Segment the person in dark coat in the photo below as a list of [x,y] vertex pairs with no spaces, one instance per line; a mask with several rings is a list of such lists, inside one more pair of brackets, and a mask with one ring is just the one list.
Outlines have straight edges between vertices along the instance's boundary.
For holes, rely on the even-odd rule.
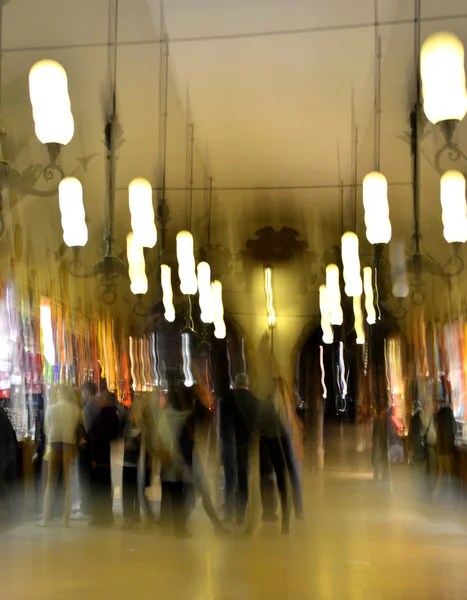
[[18,464],[18,444],[15,431],[5,410],[0,406],[0,517],[4,517],[8,518],[14,505],[14,487],[17,474]]
[[437,443],[438,465],[438,480],[435,494],[436,496],[440,493],[444,478],[450,483],[454,473],[455,449],[455,441],[457,426],[452,408],[448,401],[442,406],[438,412],[436,421],[437,429]]
[[92,465],[90,482],[91,500],[91,525],[109,524],[113,522],[112,503],[111,452],[111,442],[119,437],[120,429],[120,420],[115,407],[114,395],[110,392],[103,392],[101,396],[101,409],[91,426],[88,433]]
[[237,524],[243,524],[249,495],[249,453],[252,434],[256,429],[260,405],[259,401],[249,390],[249,379],[246,374],[242,373],[237,375],[235,382],[235,389],[222,400],[220,406],[220,421],[221,433],[224,437],[223,443],[231,445],[231,458],[233,459],[232,472],[225,476],[225,520],[230,522],[235,508]]

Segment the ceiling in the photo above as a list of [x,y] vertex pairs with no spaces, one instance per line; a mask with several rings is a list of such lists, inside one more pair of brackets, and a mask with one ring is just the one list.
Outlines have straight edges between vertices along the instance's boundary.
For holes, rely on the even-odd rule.
[[[126,187],[134,176],[148,177],[155,187],[160,186],[162,165],[160,81],[161,69],[161,35],[165,30],[170,40],[168,108],[167,199],[170,208],[169,249],[173,250],[176,231],[187,226],[187,191],[189,179],[187,124],[193,123],[195,140],[194,179],[193,210],[193,228],[198,248],[206,243],[207,181],[212,176],[214,185],[212,242],[227,247],[234,259],[258,228],[290,226],[319,254],[338,243],[342,228],[340,182],[344,183],[344,228],[353,227],[353,184],[374,168],[375,1],[367,0],[166,0],[162,11],[159,0],[120,0],[117,89],[118,111],[124,139],[118,158],[116,212],[117,253],[121,253],[130,223]],[[83,183],[90,238],[82,257],[90,265],[102,255],[101,241],[105,226],[105,156],[102,136],[109,99],[108,1],[10,0],[3,7],[2,117],[8,131],[7,158],[20,172],[32,164],[46,162],[47,153],[35,137],[28,93],[28,72],[33,63],[45,57],[57,59],[67,70],[76,131],[73,140],[62,152],[61,163],[67,175],[75,171]],[[413,2],[408,0],[378,1],[382,55],[381,168],[390,183],[390,206],[394,237],[406,242],[409,252],[412,229],[410,152],[406,139],[409,112],[414,100]],[[14,224],[20,223],[23,233],[22,259],[36,266],[53,265],[61,240],[60,220],[56,195],[47,199],[26,197],[10,211],[3,249],[12,252]],[[425,249],[442,261],[449,256],[449,246],[443,242],[439,200],[439,176],[429,163],[443,139],[430,125],[423,143],[422,180],[422,224]],[[455,32],[467,46],[467,9],[463,0],[422,0],[422,37],[442,28]],[[232,311],[246,310],[251,301],[246,297],[239,264],[225,280],[226,297]],[[310,295],[279,298],[284,314],[316,313],[316,282],[309,286]],[[356,219],[364,256],[371,256],[365,238],[359,190]],[[455,135],[467,150],[467,124],[462,123]],[[50,189],[40,179],[35,186]],[[157,251],[149,257],[155,263]]]

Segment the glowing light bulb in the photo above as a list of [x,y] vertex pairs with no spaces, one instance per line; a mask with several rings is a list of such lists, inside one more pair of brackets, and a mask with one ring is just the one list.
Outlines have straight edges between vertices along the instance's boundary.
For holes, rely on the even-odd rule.
[[29,91],[35,125],[35,132],[40,142],[44,144],[53,143],[67,145],[72,139],[74,132],[74,124],[68,90],[67,76],[64,68],[58,62],[51,60],[41,60],[33,65],[29,73]]
[[58,190],[59,199],[59,203],[63,233],[63,238],[66,245],[70,247],[74,247],[85,246],[88,240],[88,231],[85,219],[85,212],[83,200],[83,191],[82,186],[78,179],[71,177],[67,177],[61,180]]
[[214,310],[214,323],[215,329],[214,334],[217,339],[222,339],[226,337],[226,328],[224,320],[224,310],[222,296],[222,286],[221,282],[216,280],[212,284],[212,290]]
[[177,235],[176,240],[177,250],[177,258],[179,267],[180,289],[183,294],[190,295],[195,295],[198,287],[196,275],[194,253],[194,243],[192,234],[187,231],[180,231]]
[[165,264],[161,264],[161,284],[163,295],[162,299],[165,311],[165,319],[169,322],[173,322],[175,319],[175,309],[173,303],[173,294],[171,276],[171,268]]
[[321,317],[321,326],[323,334],[323,342],[326,344],[332,344],[334,339],[333,336],[333,332],[330,320],[330,305],[327,288],[322,284],[319,289],[319,301]]
[[465,243],[467,240],[467,222],[466,199],[466,184],[464,176],[459,171],[452,170],[445,172],[441,179],[441,193],[442,219],[444,227],[444,237],[448,243]]
[[366,267],[363,269],[364,279],[365,305],[365,309],[367,314],[367,323],[371,325],[376,322],[376,313],[374,305],[374,295],[372,277],[372,267]]
[[131,226],[136,239],[141,246],[150,248],[154,247],[157,242],[157,231],[154,220],[154,212],[152,200],[152,188],[150,183],[146,179],[140,178],[134,178],[129,185],[129,205],[131,216]]
[[213,299],[211,283],[211,270],[209,264],[203,261],[198,264],[197,268],[199,299],[199,301],[201,312],[200,318],[203,323],[213,323],[214,319],[214,314]]
[[143,249],[136,240],[133,233],[129,233],[127,237],[127,257],[129,265],[130,289],[133,294],[143,294],[147,293],[148,287],[148,282],[145,270],[145,262]]
[[329,264],[326,268],[326,287],[329,300],[330,314],[330,323],[333,325],[342,325],[343,319],[343,314],[341,306],[341,298],[339,278],[339,270],[336,264]]
[[421,75],[425,115],[433,124],[449,120],[462,120],[467,112],[467,101],[466,80],[464,66],[464,48],[462,43],[453,33],[443,32],[438,32],[429,36],[424,42],[421,49],[420,71]]
[[362,281],[360,273],[359,244],[358,236],[352,232],[346,232],[342,237],[342,250],[343,274],[345,285],[345,294],[350,297],[359,296],[362,294]]
[[275,326],[276,322],[276,316],[274,308],[273,298],[272,279],[272,268],[265,268],[264,271],[266,302],[268,317],[268,325],[271,329]]
[[361,296],[353,296],[354,321],[354,325],[356,334],[356,343],[362,346],[365,342],[365,335],[363,323],[363,317],[361,305]]
[[371,172],[364,177],[363,182],[363,199],[366,229],[366,237],[371,244],[386,244],[391,240],[392,230],[389,215],[388,192],[387,180],[383,174],[378,172]]

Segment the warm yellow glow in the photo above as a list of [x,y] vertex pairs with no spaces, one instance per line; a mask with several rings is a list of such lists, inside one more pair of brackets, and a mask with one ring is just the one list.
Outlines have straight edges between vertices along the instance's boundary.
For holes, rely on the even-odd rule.
[[276,316],[274,308],[273,298],[272,279],[272,268],[264,268],[264,278],[265,286],[266,302],[268,317],[268,324],[270,328],[274,327],[276,323]]
[[362,281],[360,272],[359,243],[358,236],[353,232],[346,232],[342,237],[342,250],[343,274],[345,285],[345,294],[350,297],[359,296],[362,294]]
[[154,212],[152,200],[152,188],[150,182],[143,178],[134,178],[129,185],[129,205],[131,216],[131,227],[137,241],[143,247],[153,248],[157,242],[157,231],[154,220]]
[[327,288],[325,285],[321,285],[319,289],[319,302],[321,317],[321,326],[323,334],[323,342],[326,344],[333,344],[333,332],[330,320],[330,306]]
[[356,334],[356,343],[362,346],[365,342],[365,335],[363,323],[363,317],[361,305],[361,296],[353,296],[354,321],[354,325]]
[[67,76],[64,68],[58,62],[51,60],[41,60],[33,65],[29,74],[29,90],[33,113],[36,135],[42,144],[55,143],[66,145],[71,141],[74,133],[74,124],[68,90]]
[[177,253],[177,258],[179,267],[180,289],[183,294],[190,295],[195,295],[198,287],[195,268],[194,247],[193,235],[187,231],[180,231],[177,235],[176,239]]
[[204,323],[213,323],[214,319],[214,312],[212,291],[211,282],[211,270],[209,264],[203,261],[197,265],[197,273],[199,297],[199,303],[201,311],[200,319]]
[[51,304],[49,299],[41,296],[40,305],[40,317],[41,339],[43,349],[44,357],[50,367],[50,365],[55,365],[55,352],[54,339],[52,325],[52,321]]
[[215,329],[214,334],[217,339],[222,339],[226,337],[226,328],[224,320],[224,312],[222,296],[222,286],[221,282],[216,280],[212,284],[212,289],[214,312],[214,323]]
[[429,36],[424,42],[421,49],[421,60],[420,65],[425,116],[434,124],[448,120],[462,120],[467,112],[467,101],[466,80],[464,66],[464,50],[462,42],[453,34],[448,32],[439,32]]
[[464,175],[458,171],[450,170],[445,173],[441,178],[441,193],[442,219],[444,227],[444,236],[447,242],[452,243],[463,243],[467,241],[467,222],[466,199],[466,185]]
[[365,305],[365,309],[367,314],[367,320],[368,324],[373,325],[376,321],[376,314],[374,304],[374,295],[372,277],[372,267],[366,267],[363,269],[364,279]]
[[383,174],[378,172],[369,172],[363,180],[363,199],[366,229],[366,237],[371,244],[386,244],[391,240],[392,230],[389,215],[388,192],[387,180]]
[[59,199],[59,203],[63,233],[63,238],[66,245],[70,247],[74,247],[85,246],[88,240],[88,231],[85,219],[85,212],[83,200],[83,191],[82,186],[78,179],[71,177],[67,177],[61,180],[58,190]]
[[173,322],[175,319],[175,309],[173,303],[173,294],[171,276],[171,268],[165,264],[161,264],[161,285],[163,294],[162,301],[164,306],[165,312],[165,319],[169,322]]
[[148,282],[145,270],[145,262],[143,248],[137,242],[133,233],[129,233],[127,237],[127,257],[129,265],[130,289],[134,295],[147,293],[148,287]]
[[343,314],[341,306],[341,299],[339,275],[339,270],[336,264],[329,264],[326,268],[326,285],[329,302],[330,323],[333,325],[342,325],[343,319]]

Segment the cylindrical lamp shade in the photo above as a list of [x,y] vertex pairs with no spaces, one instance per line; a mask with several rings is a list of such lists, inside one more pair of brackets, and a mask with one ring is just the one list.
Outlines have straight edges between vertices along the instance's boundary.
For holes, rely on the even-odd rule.
[[154,220],[154,212],[152,200],[152,188],[150,182],[143,178],[134,178],[129,185],[129,205],[131,216],[131,222],[132,230],[139,244],[143,247],[153,248],[157,242],[157,231]]
[[363,182],[363,199],[366,229],[366,237],[371,244],[386,244],[391,240],[392,230],[389,215],[388,192],[387,180],[383,174],[378,172],[371,172],[364,177]]
[[362,346],[365,342],[365,335],[363,323],[363,317],[361,305],[361,296],[353,296],[354,321],[354,326],[356,334],[356,343]]
[[226,328],[224,320],[224,310],[222,296],[222,286],[221,282],[216,280],[212,284],[212,291],[214,311],[214,323],[215,329],[214,334],[217,339],[224,339],[226,336]]
[[330,321],[330,306],[328,294],[327,289],[325,285],[321,285],[319,289],[319,301],[321,317],[321,325],[323,336],[323,342],[326,344],[333,344],[333,332],[332,327]]
[[424,42],[421,49],[421,60],[420,65],[425,116],[434,124],[449,120],[462,120],[467,112],[467,101],[466,80],[464,66],[464,48],[462,43],[454,34],[447,32],[438,32],[429,36]]
[[392,289],[393,296],[396,298],[406,298],[409,293],[409,286],[407,274],[407,269],[404,243],[400,241],[392,241],[390,248],[390,252],[391,274],[393,286]]
[[329,264],[326,268],[326,287],[329,299],[330,319],[330,323],[333,325],[342,325],[343,319],[343,314],[341,306],[341,300],[339,276],[339,270],[336,264]]
[[363,289],[360,271],[359,246],[358,236],[352,232],[346,232],[341,238],[342,248],[343,274],[345,285],[345,294],[350,297],[361,296]]
[[197,281],[195,269],[194,248],[194,243],[192,234],[187,231],[181,231],[177,234],[176,241],[176,249],[179,268],[180,289],[183,294],[190,295],[195,295],[197,291]]
[[65,145],[71,141],[74,133],[74,124],[68,90],[67,76],[64,68],[58,62],[51,60],[41,60],[33,65],[29,74],[29,89],[36,135],[42,144],[54,143]]
[[161,284],[163,295],[162,299],[165,312],[165,319],[169,322],[173,322],[175,319],[175,309],[173,303],[173,294],[171,276],[171,268],[165,264],[161,264]]
[[85,219],[85,212],[83,200],[83,191],[82,186],[79,180],[73,177],[67,177],[61,180],[58,190],[59,199],[59,203],[63,233],[63,238],[66,245],[70,247],[76,247],[85,246],[88,240],[88,231]]
[[129,233],[127,237],[127,257],[129,265],[130,288],[133,294],[145,294],[148,290],[148,282],[145,270],[145,262],[143,248],[137,241],[133,233]]
[[201,311],[200,319],[204,323],[213,323],[214,317],[213,297],[211,283],[211,271],[210,266],[207,262],[201,261],[197,267],[197,273],[199,297],[199,303]]
[[376,323],[376,313],[374,305],[374,296],[372,276],[372,267],[364,267],[363,271],[364,279],[365,304],[365,308],[367,315],[367,323],[371,325]]
[[466,198],[466,185],[464,176],[459,171],[452,170],[445,172],[441,179],[441,193],[442,219],[444,227],[444,237],[448,243],[465,243],[467,240],[467,221]]

